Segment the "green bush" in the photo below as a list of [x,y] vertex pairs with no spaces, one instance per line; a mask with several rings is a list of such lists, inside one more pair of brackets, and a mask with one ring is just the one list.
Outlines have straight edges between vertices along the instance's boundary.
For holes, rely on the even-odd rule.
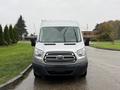
[[0,24],[0,45],[4,45],[4,39],[2,30],[2,26]]
[[0,45],[6,45],[7,44],[4,39],[4,34],[2,30],[2,26],[0,24]]
[[7,44],[11,44],[10,36],[7,24],[4,29],[4,38],[7,43]]
[[4,31],[3,33],[2,26],[0,24],[0,46],[12,44],[17,43],[19,39],[18,34],[18,33],[15,27],[13,28],[11,24],[9,27],[9,29],[7,25],[4,27]]
[[10,38],[12,42],[12,43],[16,43],[16,42],[13,29],[11,24],[9,27],[9,30]]
[[13,31],[16,44],[19,40],[18,33],[15,27],[14,26]]

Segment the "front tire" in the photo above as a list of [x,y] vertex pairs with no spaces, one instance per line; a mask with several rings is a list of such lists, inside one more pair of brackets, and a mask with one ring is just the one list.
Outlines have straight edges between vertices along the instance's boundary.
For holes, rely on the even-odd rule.
[[85,71],[85,73],[81,75],[82,77],[86,77],[87,73],[87,71]]
[[41,78],[41,75],[37,75],[34,71],[34,74],[35,78]]

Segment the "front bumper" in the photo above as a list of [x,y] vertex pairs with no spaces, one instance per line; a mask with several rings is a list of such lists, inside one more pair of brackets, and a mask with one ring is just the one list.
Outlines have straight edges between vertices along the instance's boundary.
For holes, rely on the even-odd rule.
[[54,64],[50,64],[40,63],[42,62],[37,63],[33,62],[32,66],[33,66],[34,73],[37,75],[46,76],[66,76],[71,75],[69,76],[78,75],[82,75],[83,74],[87,71],[88,61],[86,60],[83,61],[79,63],[67,64],[62,64],[58,65]]

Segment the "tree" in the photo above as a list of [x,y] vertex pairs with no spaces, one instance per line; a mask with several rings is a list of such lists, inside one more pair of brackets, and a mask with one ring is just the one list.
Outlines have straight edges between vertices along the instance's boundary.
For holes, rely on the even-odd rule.
[[98,32],[98,35],[97,40],[109,41],[113,41],[113,38],[115,40],[120,39],[120,21],[119,20],[113,21],[112,20],[110,21],[101,23],[96,25],[95,29],[93,30]]
[[7,24],[4,29],[4,38],[7,43],[7,44],[11,44],[10,36]]
[[1,24],[0,27],[0,45],[5,45],[6,43],[4,39],[2,28]]
[[13,29],[11,24],[9,27],[9,30],[10,38],[13,44],[14,43],[17,41],[15,39]]
[[113,26],[111,25],[113,24],[107,23],[106,22],[103,26],[104,29],[102,29],[106,32],[103,32],[107,35],[105,36],[108,36],[110,41],[112,41],[113,44],[116,36]]
[[21,14],[15,26],[18,33],[20,39],[22,39],[22,35],[24,34],[25,35],[29,34],[28,33],[25,27],[26,27],[25,22],[22,17]]
[[117,39],[120,39],[120,21],[119,20],[115,20],[117,21],[114,21],[114,27],[116,30],[117,35]]
[[13,30],[15,41],[15,43],[17,43],[19,39],[17,29],[16,31],[16,27],[14,27]]
[[116,36],[116,32],[114,28],[114,25],[110,23],[105,22],[103,23],[102,23],[96,26],[95,30],[99,31],[98,32],[98,36],[97,39],[103,41],[112,41],[114,44],[114,39],[115,41],[117,34]]

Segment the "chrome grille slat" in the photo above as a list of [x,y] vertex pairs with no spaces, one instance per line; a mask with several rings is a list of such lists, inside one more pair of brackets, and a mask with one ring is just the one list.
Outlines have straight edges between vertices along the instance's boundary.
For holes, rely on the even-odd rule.
[[[45,57],[56,57],[56,55],[48,55]],[[69,55],[64,55],[64,57],[73,57],[75,56]],[[61,55],[61,54],[60,53],[60,55]]]
[[[76,61],[76,58],[73,52],[64,52],[58,51],[56,52],[47,52],[44,58],[44,60],[46,63],[53,62],[59,62],[57,63],[62,62],[71,62],[72,63]],[[60,59],[56,57],[58,56],[62,56]]]

